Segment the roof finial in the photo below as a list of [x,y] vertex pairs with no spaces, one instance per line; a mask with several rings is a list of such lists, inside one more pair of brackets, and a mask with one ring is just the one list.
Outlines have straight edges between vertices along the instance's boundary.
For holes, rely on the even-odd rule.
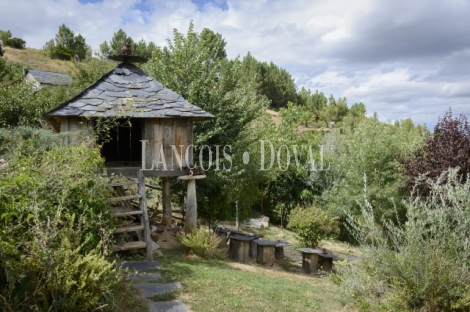
[[127,42],[125,43],[124,43],[121,49],[121,55],[127,56],[131,56],[132,54],[132,49],[131,45]]

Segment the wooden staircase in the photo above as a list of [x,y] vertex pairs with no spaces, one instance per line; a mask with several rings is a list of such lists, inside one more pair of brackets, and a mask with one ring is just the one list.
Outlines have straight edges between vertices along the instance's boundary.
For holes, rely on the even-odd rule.
[[[135,232],[138,240],[134,241],[126,242],[120,245],[116,245],[112,247],[113,252],[135,249],[146,249],[146,259],[153,262],[152,246],[153,241],[151,239],[148,213],[147,208],[147,203],[145,191],[145,178],[140,169],[137,174],[137,179],[132,181],[118,182],[111,182],[106,185],[114,188],[114,192],[116,196],[109,199],[110,204],[112,204],[111,215],[115,218],[129,218],[133,220],[134,223],[115,228],[115,234],[131,232]],[[125,191],[124,186],[138,185],[138,194],[128,195]],[[132,203],[132,200],[138,200],[139,204],[137,209]]]

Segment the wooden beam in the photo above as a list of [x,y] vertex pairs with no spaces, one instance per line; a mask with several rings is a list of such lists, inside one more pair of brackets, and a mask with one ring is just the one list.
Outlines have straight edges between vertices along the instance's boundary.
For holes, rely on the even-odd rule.
[[144,228],[144,239],[146,243],[146,252],[147,260],[153,261],[153,257],[151,240],[150,231],[149,220],[147,208],[146,194],[145,185],[145,177],[140,169],[137,173],[137,177],[139,181],[139,185],[138,188],[140,197],[141,195],[140,202],[140,208],[143,213],[143,219],[142,217]]
[[162,180],[162,199],[163,209],[162,224],[166,226],[170,226],[172,223],[172,212],[170,196],[170,186],[169,179],[165,177],[164,177],[160,180]]
[[186,206],[185,225],[185,232],[188,233],[190,232],[197,227],[197,208],[196,187],[196,183],[195,179],[188,179],[187,182],[187,202]]

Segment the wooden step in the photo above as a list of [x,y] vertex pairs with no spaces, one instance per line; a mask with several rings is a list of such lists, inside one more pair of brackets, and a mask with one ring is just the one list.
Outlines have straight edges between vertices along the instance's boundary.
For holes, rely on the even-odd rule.
[[106,184],[106,186],[111,187],[119,186],[136,185],[140,182],[136,181],[127,181],[125,182],[111,182]]
[[123,233],[127,232],[140,231],[144,229],[144,225],[129,225],[131,226],[120,227],[115,229],[114,233]]
[[130,196],[125,196],[109,198],[109,201],[114,202],[128,200],[136,199],[140,199],[141,197],[141,195],[128,195]]
[[130,209],[131,208],[123,207],[118,207],[116,208],[112,208],[111,211],[111,215],[114,217],[119,217],[137,215],[141,215],[144,213],[140,210]]
[[132,242],[127,242],[121,245],[115,245],[111,247],[112,251],[116,252],[117,251],[122,251],[132,249],[139,249],[146,248],[146,243],[143,241],[136,241]]

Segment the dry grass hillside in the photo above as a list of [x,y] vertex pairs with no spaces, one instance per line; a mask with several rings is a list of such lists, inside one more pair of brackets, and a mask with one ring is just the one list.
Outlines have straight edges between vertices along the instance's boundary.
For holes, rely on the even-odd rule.
[[44,51],[30,48],[22,49],[15,49],[8,47],[1,47],[5,51],[4,56],[10,61],[18,62],[22,64],[24,68],[40,70],[70,74],[74,71],[75,67],[73,62],[69,61],[54,60],[48,57]]
[[[297,128],[300,134],[306,131],[319,131],[328,132],[332,130],[330,128],[320,127],[306,127],[303,125],[299,125]],[[270,116],[275,125],[278,126],[282,121],[282,116],[281,118],[278,112],[271,109],[267,109],[266,111]]]

